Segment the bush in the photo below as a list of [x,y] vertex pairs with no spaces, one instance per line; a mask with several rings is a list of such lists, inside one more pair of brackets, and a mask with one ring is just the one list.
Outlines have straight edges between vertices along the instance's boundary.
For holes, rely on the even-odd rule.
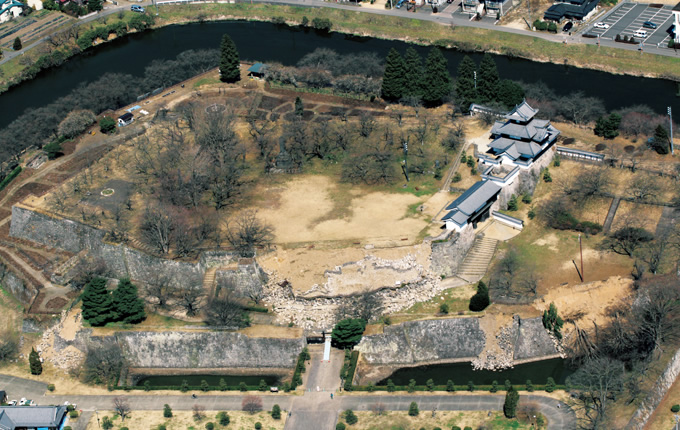
[[474,385],[473,381],[468,381],[467,385],[468,389],[468,391],[473,392],[475,389],[475,383]]
[[4,189],[13,179],[20,174],[22,170],[22,166],[17,166],[15,169],[0,182],[0,190]]
[[676,404],[671,407],[671,412],[675,413],[680,412],[680,405]]
[[455,425],[453,426],[452,426],[451,430],[462,430],[461,427]]
[[452,380],[448,380],[447,383],[446,388],[447,392],[454,392],[456,391],[454,382]]
[[346,425],[344,423],[340,422],[339,421],[336,425],[335,429],[338,430],[346,430]]
[[548,25],[548,31],[554,33],[558,32],[557,31],[557,26],[555,22],[550,22]]
[[47,391],[54,392],[55,390],[55,385],[53,384],[48,384],[47,389],[49,390]]
[[240,382],[239,385],[239,390],[242,392],[244,392],[248,391],[248,388],[245,382]]
[[279,405],[278,404],[274,404],[272,408],[271,415],[273,419],[277,420],[281,419],[281,409]]
[[552,182],[552,178],[548,168],[545,168],[543,174],[543,178],[544,182],[548,183]]
[[100,131],[101,132],[107,134],[115,132],[116,128],[116,122],[113,118],[109,117],[104,117],[99,121]]
[[530,204],[532,202],[532,198],[531,194],[527,193],[524,193],[522,196],[522,197],[521,201],[526,204]]
[[519,393],[512,387],[507,391],[503,409],[504,415],[508,418],[514,418],[516,415],[516,410],[519,399]]
[[418,416],[419,414],[419,410],[418,406],[416,402],[411,402],[408,411],[408,415],[411,416]]
[[507,205],[507,209],[510,211],[517,211],[518,209],[518,204],[517,197],[513,194],[509,200]]
[[448,304],[444,303],[443,303],[441,304],[440,305],[439,312],[442,314],[448,314],[449,312],[449,308]]
[[426,386],[429,392],[430,390],[430,392],[434,391],[434,387],[435,387],[433,379],[428,379],[426,382]]
[[458,172],[456,172],[452,179],[452,182],[456,183],[461,181],[462,179],[462,177],[460,173]]
[[69,418],[73,419],[78,418],[79,414],[78,411],[74,410],[73,410],[69,412]]
[[356,424],[358,422],[358,418],[355,413],[351,410],[347,410],[344,415],[346,423],[350,425]]
[[255,429],[258,430],[262,429],[262,424],[260,422],[256,422],[254,426]]
[[229,424],[230,423],[230,419],[229,415],[225,412],[219,412],[216,417],[220,425],[225,426]]
[[162,424],[160,424],[159,426],[158,424],[157,430],[166,430],[166,425]]
[[208,430],[214,430],[215,426],[216,425],[212,422],[209,422],[205,424],[205,429]]
[[530,392],[534,392],[534,387],[531,381],[532,380],[527,380],[526,383],[526,391]]
[[394,392],[396,391],[396,387],[392,380],[390,379],[388,379],[387,384],[387,391],[390,392]]
[[488,289],[486,285],[483,281],[479,281],[477,288],[477,293],[470,299],[469,308],[472,312],[479,312],[483,310],[490,305],[490,301]]
[[498,390],[498,382],[495,380],[493,380],[491,388],[490,387],[490,392],[492,393],[496,393]]
[[534,208],[530,208],[527,215],[528,215],[529,219],[533,220],[535,218],[536,214],[536,212]]
[[551,393],[556,389],[556,385],[555,381],[552,377],[548,377],[547,380],[545,387],[545,391],[549,393]]
[[554,159],[553,160],[553,166],[555,167],[559,167],[561,164],[561,159],[559,155],[555,155]]
[[163,412],[163,416],[166,418],[171,418],[173,415],[171,407],[167,404],[165,404],[164,407]]
[[42,147],[42,149],[46,154],[50,160],[52,160],[63,154],[63,149],[59,141],[54,141]]
[[312,21],[312,26],[314,29],[327,32],[331,30],[332,26],[332,23],[329,19],[325,18],[314,18]]

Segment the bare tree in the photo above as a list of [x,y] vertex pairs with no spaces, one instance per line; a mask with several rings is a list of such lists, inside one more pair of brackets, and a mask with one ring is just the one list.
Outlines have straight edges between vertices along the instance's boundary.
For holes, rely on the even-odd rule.
[[588,361],[566,380],[568,385],[578,391],[574,407],[582,411],[582,419],[587,428],[604,429],[603,424],[605,420],[610,400],[614,399],[623,389],[624,365],[619,361],[610,359],[606,357],[600,357]]
[[240,328],[249,326],[250,324],[248,316],[244,309],[242,304],[235,299],[233,290],[220,291],[219,297],[214,297],[209,300],[205,310],[206,323],[212,326],[217,326],[233,328]]
[[371,135],[374,130],[376,126],[376,122],[372,114],[365,112],[364,111],[360,117],[360,126],[358,129],[360,136],[367,138]]
[[203,293],[200,286],[195,287],[188,287],[176,288],[173,295],[179,307],[185,310],[187,316],[190,317],[197,315],[200,309],[200,304],[203,298]]
[[110,382],[115,378],[119,377],[121,370],[126,364],[122,351],[117,343],[102,344],[104,345],[89,344],[87,347],[86,357],[81,368],[78,369],[83,382],[93,384],[105,384]]
[[236,218],[228,221],[226,225],[227,234],[226,238],[232,247],[243,257],[254,257],[256,247],[269,247],[274,240],[273,229],[270,225],[264,223],[257,218],[256,211],[250,210],[245,210]]
[[374,415],[376,415],[380,416],[385,414],[386,412],[386,406],[384,403],[380,402],[375,402],[377,403],[373,403],[370,405],[370,409]]
[[195,404],[194,404],[192,408],[192,413],[194,420],[199,421],[201,421],[204,417],[205,419],[205,407],[201,405]]
[[154,206],[148,206],[142,216],[142,220],[140,228],[144,241],[149,245],[153,247],[162,254],[166,254],[169,252],[172,239],[172,234],[175,227],[175,220],[168,213],[166,209],[162,209]]
[[564,186],[563,192],[575,201],[584,201],[601,194],[607,192],[611,185],[612,181],[609,173],[605,167],[596,168],[583,169],[581,173]]
[[653,177],[649,175],[637,175],[631,184],[627,188],[627,192],[630,197],[638,201],[656,201],[658,198],[661,191],[661,187],[658,181]]
[[624,222],[624,226],[616,231],[602,242],[602,246],[616,253],[633,257],[636,250],[648,242],[652,241],[654,237],[651,233],[644,229],[636,226],[638,223],[634,220],[625,219]]
[[125,418],[129,416],[131,409],[130,405],[126,398],[117,396],[113,400],[113,408],[116,413],[121,417],[121,421],[124,422]]
[[245,395],[242,401],[242,410],[251,414],[251,415],[262,410],[263,404],[261,397],[252,395]]
[[648,271],[656,275],[665,257],[670,240],[669,236],[661,234],[654,240],[646,243],[641,248],[639,254],[642,261],[647,264]]
[[147,295],[155,299],[157,308],[163,309],[166,308],[168,300],[172,297],[172,288],[170,285],[170,277],[165,274],[158,272],[156,272],[151,283],[147,285],[146,290]]

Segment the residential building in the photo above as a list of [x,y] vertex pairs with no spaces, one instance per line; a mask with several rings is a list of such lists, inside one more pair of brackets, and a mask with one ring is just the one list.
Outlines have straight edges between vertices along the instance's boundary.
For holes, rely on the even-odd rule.
[[558,22],[565,18],[571,20],[585,21],[594,13],[599,2],[599,0],[567,0],[554,3],[544,14],[544,20],[550,20]]
[[0,0],[0,23],[6,22],[14,18],[18,17],[22,13],[25,6],[24,4],[16,0]]
[[33,429],[58,430],[62,428],[66,419],[67,411],[67,406],[6,406],[0,408],[0,430],[16,430]]
[[460,231],[467,226],[470,225],[476,229],[477,223],[485,221],[490,216],[490,208],[496,202],[502,187],[492,181],[482,180],[476,183],[444,209],[448,212],[442,217],[442,221],[445,223],[447,230],[453,230]]
[[126,114],[121,115],[118,119],[118,125],[122,127],[131,124],[134,120],[133,114],[129,112],[124,113]]
[[248,72],[248,76],[259,78],[263,78],[264,77],[264,73],[266,69],[266,65],[262,63],[258,62],[254,64],[247,70]]
[[672,31],[674,39],[675,44],[680,44],[680,2],[674,6],[672,10],[673,18],[673,22]]

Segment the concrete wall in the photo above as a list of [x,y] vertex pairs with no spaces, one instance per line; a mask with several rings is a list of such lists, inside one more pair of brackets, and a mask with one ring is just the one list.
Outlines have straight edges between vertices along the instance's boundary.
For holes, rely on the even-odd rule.
[[480,327],[478,318],[452,318],[444,319],[406,322],[398,325],[386,327],[384,333],[379,335],[365,336],[356,348],[361,352],[367,363],[380,365],[399,364],[414,364],[434,361],[472,359],[482,352],[487,338]]
[[431,271],[437,274],[448,276],[452,276],[456,273],[459,266],[463,261],[466,254],[473,244],[475,239],[475,233],[472,225],[467,225],[458,233],[452,233],[445,242],[431,242]]
[[150,368],[230,368],[246,367],[251,368],[277,368],[294,367],[299,354],[306,343],[304,338],[289,339],[267,338],[252,338],[239,333],[227,332],[117,332],[115,336],[128,359],[131,367]]

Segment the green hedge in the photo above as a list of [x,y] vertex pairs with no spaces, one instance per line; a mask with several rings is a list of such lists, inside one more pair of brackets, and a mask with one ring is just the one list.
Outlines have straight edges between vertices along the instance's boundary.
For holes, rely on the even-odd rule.
[[346,391],[350,391],[354,389],[352,382],[354,378],[355,373],[358,362],[359,352],[357,351],[352,351],[346,379],[344,388]]
[[22,166],[17,166],[15,169],[0,182],[0,190],[4,189],[14,178],[20,174],[22,170]]
[[[474,392],[489,392],[492,386],[490,385],[475,385],[475,389]],[[370,391],[368,385],[354,385],[350,388],[354,391]],[[415,385],[415,391],[429,392],[430,391],[426,385]],[[455,385],[456,391],[469,391],[467,383],[466,385]],[[525,384],[514,384],[515,390],[520,391],[526,391],[526,387]],[[384,386],[372,386],[372,391],[387,391],[387,386]],[[435,385],[433,391],[441,391],[446,392],[446,385]],[[534,385],[534,392],[543,391],[545,390],[545,385]],[[402,386],[396,385],[396,391],[408,391],[408,386]],[[567,390],[567,385],[555,385],[555,390]],[[503,384],[498,384],[498,392],[505,391]]]
[[268,313],[269,310],[265,307],[254,305],[250,305],[252,306],[247,306],[246,305],[245,310],[254,312],[267,313]]
[[[138,386],[116,386],[111,388],[114,390],[122,390],[126,391],[135,390],[140,390],[144,391],[146,388],[142,385]],[[151,390],[171,390],[182,391],[182,385],[175,385],[173,386],[155,386],[151,387]],[[186,391],[202,391],[202,386],[188,386]],[[227,386],[226,391],[241,391],[241,386]],[[258,391],[260,385],[247,385],[247,391]],[[214,386],[210,385],[209,391],[222,391],[219,386]]]
[[293,376],[291,384],[291,390],[296,390],[297,386],[302,384],[301,373],[304,373],[306,369],[305,366],[305,360],[307,352],[304,350],[299,354],[298,359]]

